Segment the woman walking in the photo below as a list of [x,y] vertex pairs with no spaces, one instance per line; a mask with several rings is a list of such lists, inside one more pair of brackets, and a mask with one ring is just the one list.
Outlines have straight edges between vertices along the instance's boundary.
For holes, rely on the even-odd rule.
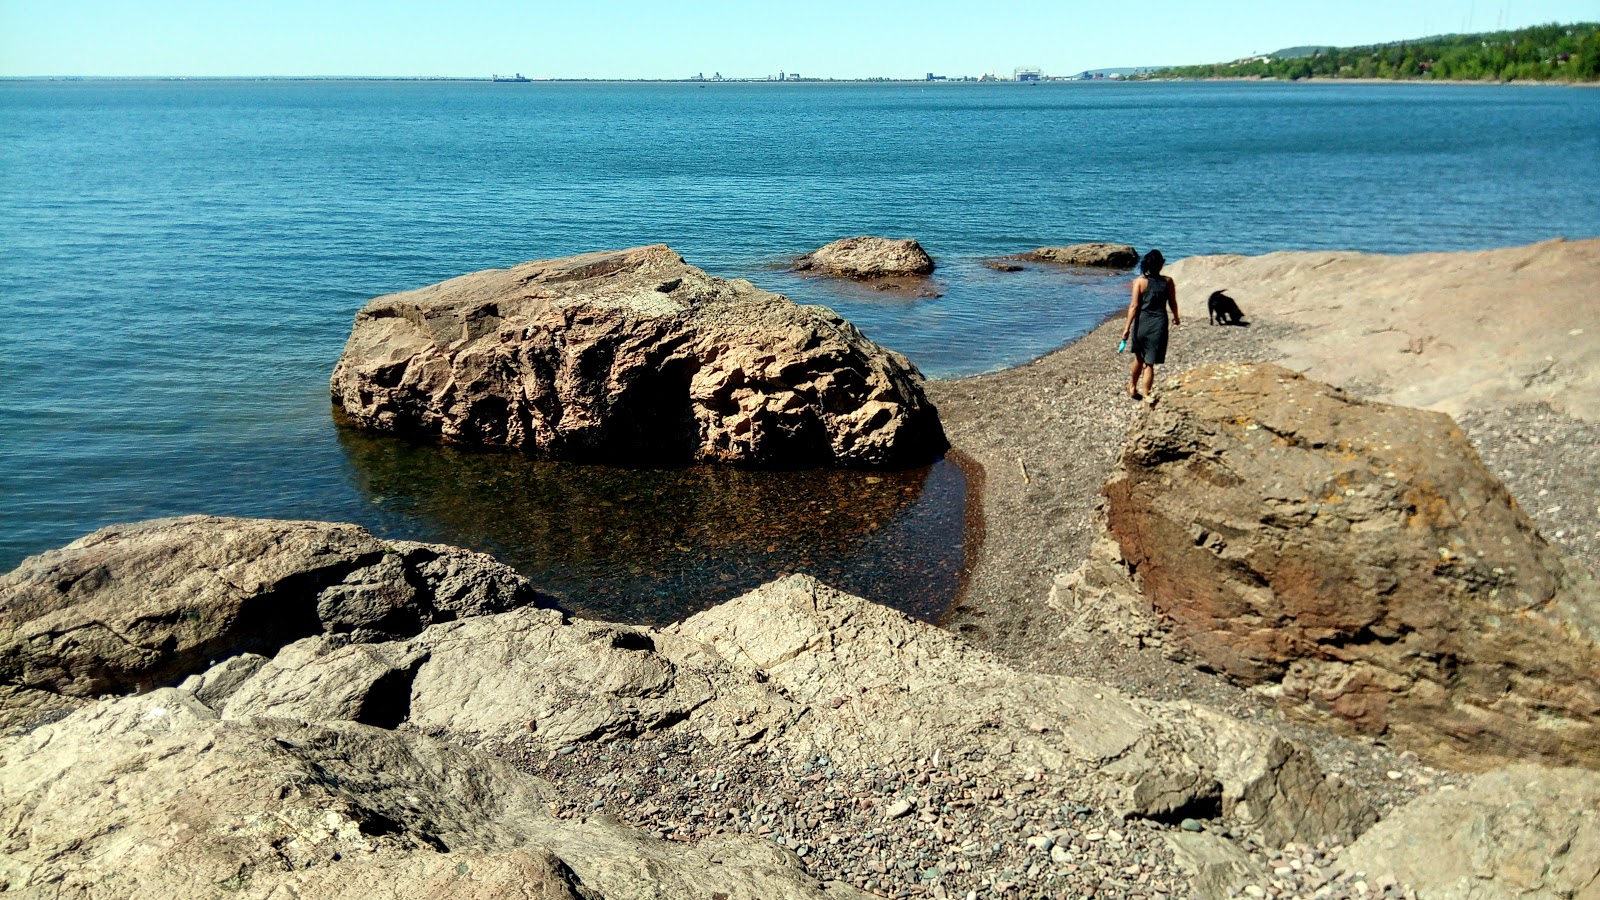
[[[1172,279],[1161,274],[1164,258],[1159,250],[1152,249],[1140,262],[1141,275],[1132,283],[1132,297],[1122,338],[1134,355],[1127,391],[1130,398],[1137,400],[1150,395],[1154,385],[1154,366],[1164,364],[1168,339],[1167,308],[1171,310],[1171,323],[1175,328],[1180,323],[1175,285]],[[1142,395],[1139,385],[1142,374],[1144,382]]]

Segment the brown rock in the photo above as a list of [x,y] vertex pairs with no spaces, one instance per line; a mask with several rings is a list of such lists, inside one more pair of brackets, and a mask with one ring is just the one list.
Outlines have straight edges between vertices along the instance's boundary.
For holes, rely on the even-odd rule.
[[935,263],[916,240],[860,236],[835,241],[799,258],[794,265],[795,270],[826,276],[865,280],[928,275],[935,269]]
[[1452,764],[1481,766],[1497,759],[1528,756],[1600,767],[1600,603],[1594,583],[1544,542],[1447,416],[1362,401],[1280,367],[1229,365],[1201,368],[1183,377],[1135,429],[1107,489],[1109,525],[1151,603],[1192,651],[1217,669],[1245,683],[1282,681],[1281,701],[1291,712],[1393,740]]
[[1126,269],[1138,265],[1139,255],[1133,246],[1097,242],[1065,246],[1050,246],[1037,248],[1010,258],[1025,261],[1051,263],[1065,266]]
[[1004,259],[990,259],[982,261],[982,265],[987,268],[997,271],[1006,272],[1012,272],[1023,271],[1026,267],[1018,263],[1009,261]]
[[486,556],[452,548],[405,542],[384,542],[355,525],[192,516],[107,527],[60,549],[29,558],[0,580],[0,682],[77,697],[145,690],[174,683],[220,659],[246,652],[272,653],[288,642],[325,631],[368,640],[415,634],[428,624],[515,608],[538,599],[524,578]]
[[801,306],[744,282],[713,278],[660,245],[527,263],[509,269],[478,272],[421,289],[374,299],[360,312],[331,382],[332,397],[356,425],[383,431],[437,435],[446,441],[509,447],[558,458],[666,463],[705,461],[771,466],[891,466],[927,461],[946,447],[936,411],[923,395],[921,375],[904,357],[870,342],[850,324],[823,307]]

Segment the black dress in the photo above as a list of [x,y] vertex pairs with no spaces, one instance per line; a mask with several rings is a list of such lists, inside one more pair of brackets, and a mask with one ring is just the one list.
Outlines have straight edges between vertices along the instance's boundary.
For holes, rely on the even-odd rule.
[[1164,365],[1168,339],[1168,326],[1167,307],[1173,290],[1172,283],[1166,276],[1159,276],[1147,277],[1147,286],[1140,299],[1139,306],[1134,322],[1134,330],[1130,342],[1130,350],[1147,365]]

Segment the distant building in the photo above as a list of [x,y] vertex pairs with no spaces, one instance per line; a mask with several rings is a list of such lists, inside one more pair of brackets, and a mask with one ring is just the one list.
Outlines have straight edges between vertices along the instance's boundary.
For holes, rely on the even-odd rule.
[[1042,80],[1043,76],[1042,70],[1036,67],[1018,67],[1014,73],[1014,79],[1019,82],[1037,82]]
[[949,80],[947,76],[935,74],[931,72],[926,75],[926,81],[932,82],[939,81],[945,81]]

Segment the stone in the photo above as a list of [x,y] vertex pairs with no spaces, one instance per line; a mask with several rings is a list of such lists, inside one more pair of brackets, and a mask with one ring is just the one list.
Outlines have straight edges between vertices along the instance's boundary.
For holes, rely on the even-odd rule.
[[715,896],[784,898],[864,897],[845,885],[821,885],[803,872],[795,855],[751,837],[719,836],[690,845],[654,840],[606,819],[560,820],[547,809],[553,793],[545,783],[487,755],[412,731],[391,731],[349,722],[312,723],[286,718],[223,720],[192,696],[171,688],[84,708],[5,747],[0,760],[0,885],[20,896],[157,898],[245,896],[308,900],[354,896],[425,898],[510,896],[572,900],[609,897],[672,900]]
[[1109,243],[1095,242],[1074,245],[1041,247],[1009,258],[1022,261],[1049,263],[1063,266],[1126,269],[1136,266],[1140,257],[1133,246]]
[[795,270],[824,276],[866,280],[928,275],[934,271],[935,263],[916,240],[863,236],[840,239],[796,259]]
[[1233,896],[1246,885],[1266,882],[1269,876],[1264,866],[1238,846],[1216,835],[1179,831],[1162,834],[1177,864],[1189,877],[1194,896],[1200,900],[1219,900]]
[[348,421],[358,427],[571,460],[658,464],[716,462],[755,466],[905,466],[928,462],[947,447],[936,410],[924,395],[922,374],[904,357],[871,342],[849,323],[824,307],[801,306],[742,280],[715,279],[659,245],[524,263],[509,269],[478,272],[419,289],[375,298],[359,312],[330,384],[333,401]]
[[[1351,839],[1371,822],[1374,814],[1347,788],[1323,778],[1306,751],[1267,732],[1191,705],[1137,701],[1071,678],[1026,675],[928,624],[831,589],[806,576],[789,576],[665,629],[634,628],[563,617],[554,610],[533,608],[439,624],[406,641],[337,647],[331,638],[315,637],[286,648],[227,700],[224,717],[313,714],[491,741],[513,741],[533,752],[567,753],[575,744],[657,733],[689,734],[719,746],[757,746],[806,766],[818,763],[864,772],[890,755],[914,760],[936,746],[942,754],[988,760],[976,770],[1020,784],[1046,773],[1091,778],[1107,804],[1125,813],[1173,820],[1202,811],[1272,840]],[[884,808],[887,816],[909,815],[916,806],[905,798]]]
[[0,579],[0,682],[76,697],[135,692],[175,684],[225,658],[243,653],[267,655],[302,637],[331,631],[364,641],[415,634],[428,624],[505,610],[539,601],[536,593],[523,577],[487,556],[453,548],[407,542],[386,542],[351,524],[190,516],[106,527],[62,548],[31,557]]
[[[1348,787],[1323,777],[1309,752],[1266,731],[1189,704],[1140,701],[1074,678],[1023,673],[947,632],[800,576],[789,576],[669,628],[670,633],[707,644],[718,656],[805,709],[805,714],[781,721],[765,739],[798,758],[824,750],[834,763],[865,768],[891,752],[911,759],[933,745],[947,757],[985,760],[976,770],[1021,781],[1031,773],[1089,779],[1109,805],[1125,815],[1180,819],[1194,806],[1276,842],[1354,837],[1375,819],[1375,813]],[[834,707],[829,701],[842,693],[849,701]]]
[[1486,897],[1600,897],[1600,774],[1590,770],[1521,764],[1480,774],[1463,789],[1428,795],[1396,810],[1349,847],[1340,862],[1348,872],[1383,873],[1381,880],[1409,885],[1418,896],[1446,900]]
[[1277,366],[1225,364],[1194,370],[1175,382],[1135,427],[1106,489],[1108,526],[1149,602],[1193,656],[1244,684],[1280,684],[1279,701],[1290,714],[1409,747],[1435,763],[1478,768],[1521,757],[1600,767],[1600,593],[1593,580],[1545,542],[1446,415],[1366,402]]

